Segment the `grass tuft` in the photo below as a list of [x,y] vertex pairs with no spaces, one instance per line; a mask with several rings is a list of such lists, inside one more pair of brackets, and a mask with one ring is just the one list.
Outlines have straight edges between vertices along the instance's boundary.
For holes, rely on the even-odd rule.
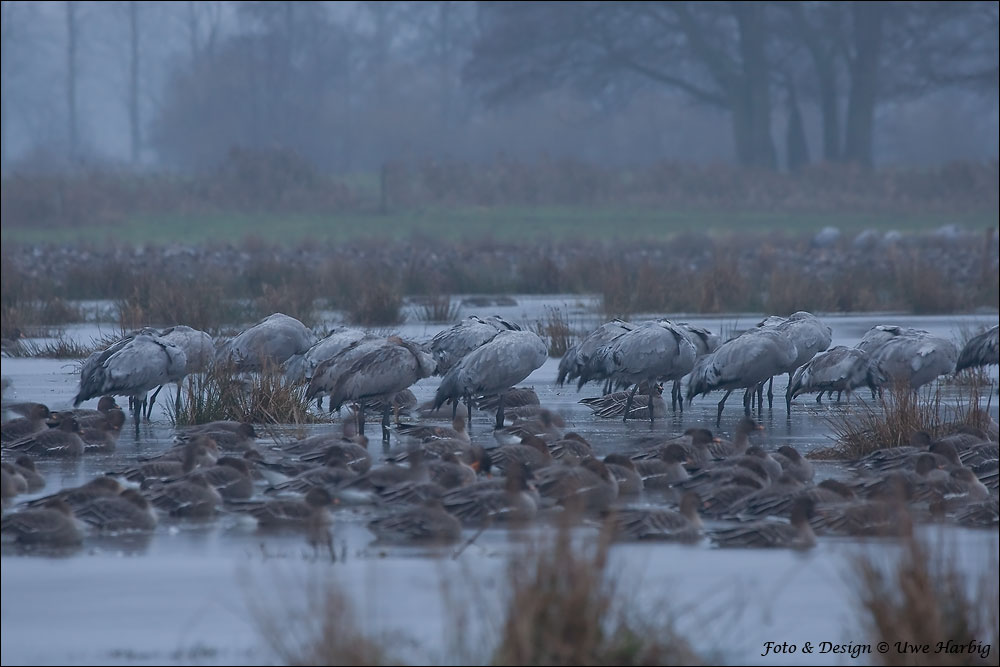
[[544,319],[536,321],[531,329],[545,341],[550,357],[561,358],[576,341],[576,337],[566,317],[559,307],[545,306],[546,315]]
[[417,315],[418,319],[422,322],[436,324],[452,323],[458,320],[461,309],[461,304],[453,300],[449,294],[436,294],[421,299]]
[[989,411],[980,406],[983,385],[969,385],[951,402],[943,402],[940,388],[915,393],[906,386],[889,386],[878,399],[871,401],[862,400],[859,405],[851,405],[847,411],[837,413],[827,418],[837,441],[834,446],[810,452],[809,457],[819,459],[857,459],[881,448],[890,448],[908,445],[911,434],[919,430],[927,431],[933,438],[953,432],[959,426],[965,424],[985,429],[990,422]]
[[230,420],[260,424],[300,424],[317,423],[326,421],[309,411],[309,402],[305,400],[305,387],[286,378],[280,366],[269,366],[260,372],[240,373],[233,364],[216,364],[207,373],[189,376],[182,387],[180,411],[175,411],[172,405],[168,407],[168,414],[174,425],[191,425],[217,420]]
[[[997,664],[998,626],[1000,619],[1000,589],[998,585],[998,556],[992,552],[989,569],[975,581],[959,569],[957,554],[916,534],[905,537],[899,557],[887,566],[865,553],[852,559],[853,582],[862,624],[874,647],[879,642],[887,642],[891,650],[872,655],[878,663],[885,665],[975,665]],[[896,648],[897,642],[931,646],[928,653],[901,653]],[[961,647],[963,652],[940,651],[938,645]]]
[[609,531],[603,531],[596,540],[582,544],[573,541],[569,521],[561,521],[555,533],[510,559],[507,569],[509,592],[502,628],[492,664],[503,665],[656,665],[697,664],[701,661],[686,641],[675,633],[670,624],[656,626],[648,619],[639,619],[624,606],[615,576],[608,571]]

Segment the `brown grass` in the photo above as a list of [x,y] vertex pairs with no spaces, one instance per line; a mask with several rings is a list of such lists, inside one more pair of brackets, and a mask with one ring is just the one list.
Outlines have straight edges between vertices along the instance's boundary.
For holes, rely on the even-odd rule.
[[53,359],[83,359],[90,355],[96,348],[92,345],[88,346],[69,339],[61,335],[53,341],[41,343],[30,340],[21,340],[16,347],[8,351],[10,357],[48,358]]
[[232,300],[226,300],[222,284],[203,276],[172,276],[153,271],[132,274],[129,280],[124,295],[116,303],[120,327],[129,331],[146,326],[169,326],[182,323],[197,329],[214,332],[224,325],[238,319],[239,310]]
[[[847,411],[837,413],[827,418],[837,440],[834,446],[813,451],[808,456],[818,459],[857,459],[881,448],[889,448],[907,445],[913,432],[923,430],[936,437],[953,432],[959,425],[965,424],[985,429],[990,421],[988,408],[980,407],[983,385],[970,385],[960,391],[954,402],[942,400],[941,388],[914,393],[906,386],[887,387],[881,397],[871,401],[862,400],[861,405],[851,405]],[[992,396],[987,392],[988,401]]]
[[260,372],[241,373],[232,364],[216,364],[205,374],[188,376],[181,393],[181,409],[176,414],[172,405],[168,406],[168,415],[175,425],[198,424],[216,420],[230,420],[260,424],[300,424],[317,423],[326,421],[309,411],[309,402],[305,400],[305,387],[287,379],[280,366],[269,366]]
[[391,326],[401,323],[402,319],[401,309],[403,304],[402,294],[396,286],[385,280],[374,279],[363,284],[360,288],[356,298],[347,305],[348,314],[352,322],[364,326]]
[[458,320],[461,307],[460,303],[453,301],[450,295],[446,294],[437,294],[422,298],[416,315],[420,321],[433,324],[450,323]]
[[350,665],[365,666],[403,664],[386,649],[386,642],[371,637],[359,626],[356,612],[351,601],[338,585],[329,580],[321,584],[301,586],[306,602],[302,610],[288,603],[281,613],[275,613],[270,603],[266,605],[256,600],[250,600],[251,613],[261,635],[280,660],[281,665]]
[[559,307],[545,306],[546,315],[544,320],[536,321],[532,330],[544,340],[548,349],[549,357],[561,358],[576,341],[576,337],[567,319]]
[[562,521],[555,533],[510,559],[507,570],[509,592],[502,628],[492,663],[500,665],[654,665],[697,664],[701,661],[685,640],[678,636],[669,624],[654,625],[649,619],[639,619],[624,606],[615,577],[608,572],[609,531],[603,531],[599,538],[582,544],[573,540],[569,521]]
[[[998,627],[1000,620],[1000,576],[997,552],[990,553],[989,569],[974,581],[959,568],[956,547],[946,548],[941,544],[931,545],[928,539],[912,534],[904,540],[899,558],[886,567],[866,553],[852,559],[853,588],[857,597],[861,623],[873,646],[885,641],[890,649],[884,653],[873,651],[874,660],[885,665],[997,665]],[[929,645],[928,653],[902,653],[897,650],[896,642],[907,642],[916,646]],[[948,642],[964,648],[962,653],[938,652],[939,644],[946,646]]]

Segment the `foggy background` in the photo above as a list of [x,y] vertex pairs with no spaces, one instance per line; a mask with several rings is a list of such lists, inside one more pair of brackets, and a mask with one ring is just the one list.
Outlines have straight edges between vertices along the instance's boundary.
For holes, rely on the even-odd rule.
[[4,173],[101,166],[186,171],[212,169],[233,149],[290,149],[321,171],[338,175],[374,170],[387,161],[470,161],[572,159],[614,167],[664,162],[725,163],[784,169],[825,160],[881,165],[931,165],[954,160],[995,160],[998,153],[998,3],[731,3],[209,2],[2,2],[2,166]]

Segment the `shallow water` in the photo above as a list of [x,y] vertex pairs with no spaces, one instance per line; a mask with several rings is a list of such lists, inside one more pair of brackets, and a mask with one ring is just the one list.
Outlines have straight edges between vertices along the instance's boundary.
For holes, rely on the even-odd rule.
[[[299,534],[262,534],[246,519],[228,515],[206,526],[161,523],[155,534],[141,539],[89,538],[82,550],[64,557],[4,553],[0,573],[0,660],[4,663],[172,663],[260,663],[274,660],[252,607],[262,607],[289,635],[308,626],[301,616],[306,595],[332,580],[354,601],[357,620],[369,635],[386,636],[385,644],[401,661],[456,661],[457,647],[464,647],[464,657],[482,655],[499,628],[499,601],[504,591],[506,556],[545,525],[523,531],[487,530],[455,560],[452,551],[379,547],[365,527],[369,511],[349,508],[335,513],[336,543],[346,558],[335,563],[315,556]],[[621,575],[620,590],[647,615],[666,610],[674,615],[678,629],[702,651],[711,651],[724,662],[835,664],[856,662],[842,654],[801,653],[761,656],[763,642],[863,642],[847,581],[848,556],[865,548],[888,558],[898,547],[892,542],[821,538],[818,547],[807,554],[660,544],[620,544],[612,548],[611,571]],[[627,447],[631,441],[650,432],[674,433],[698,423],[714,427],[717,394],[701,397],[683,413],[655,424],[597,419],[577,400],[600,392],[598,387],[560,388],[553,385],[558,360],[551,359],[522,384],[535,387],[543,404],[557,410],[603,453]],[[50,493],[169,446],[173,433],[162,409],[166,395],[162,393],[151,424],[143,424],[138,435],[126,428],[114,454],[84,458],[79,462],[39,461]],[[781,398],[760,417],[767,430],[757,440],[769,450],[790,442],[804,451],[831,444],[828,416],[849,407],[802,398],[787,417]],[[55,410],[70,406],[78,379],[74,362],[37,359],[3,359],[2,373],[14,382],[4,399],[43,401]],[[822,317],[833,330],[833,344],[853,345],[874,323],[897,323],[957,339],[961,329],[997,323],[996,315],[914,317],[862,315]],[[577,297],[518,297],[518,305],[463,309],[462,316],[472,312],[495,313],[522,323],[544,318],[548,307],[560,307],[574,328],[591,329],[599,322],[587,302]],[[954,545],[960,566],[971,573],[984,572],[998,547],[998,533],[943,527],[940,538]],[[758,315],[676,318],[727,332],[756,325]],[[738,395],[733,394],[717,430],[729,435],[742,413]],[[476,411],[471,429],[474,440],[490,443],[492,416]],[[401,326],[402,335],[427,339],[443,326],[412,323]],[[420,402],[431,398],[438,380],[432,377],[412,387]],[[96,325],[78,325],[67,331],[85,343],[98,334]],[[844,473],[835,463],[817,465],[817,478]],[[785,378],[775,381],[775,396],[784,396]],[[943,395],[952,399],[960,388],[944,384]],[[377,436],[378,424],[369,424],[369,435]],[[995,395],[990,412],[997,415]]]

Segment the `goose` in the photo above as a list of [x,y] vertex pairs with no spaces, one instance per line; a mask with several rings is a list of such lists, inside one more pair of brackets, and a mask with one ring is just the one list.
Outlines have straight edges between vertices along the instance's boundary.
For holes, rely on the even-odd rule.
[[657,508],[625,508],[614,511],[611,516],[615,539],[620,540],[659,540],[686,543],[694,543],[702,540],[703,526],[699,513],[700,498],[696,492],[688,491],[682,496],[679,511]]
[[810,520],[814,513],[814,502],[808,497],[800,496],[793,503],[788,524],[775,521],[762,521],[748,525],[718,530],[711,533],[711,539],[717,546],[725,548],[736,547],[808,549],[814,547],[816,543]]
[[62,548],[77,546],[83,543],[83,533],[74,515],[73,509],[63,500],[56,498],[47,501],[43,506],[5,515],[0,522],[0,530],[6,539],[11,539],[20,545],[37,547]]
[[445,510],[439,498],[428,498],[420,506],[368,522],[368,529],[375,534],[380,542],[395,543],[419,542],[442,543],[456,542],[461,536],[462,527],[460,521]]

